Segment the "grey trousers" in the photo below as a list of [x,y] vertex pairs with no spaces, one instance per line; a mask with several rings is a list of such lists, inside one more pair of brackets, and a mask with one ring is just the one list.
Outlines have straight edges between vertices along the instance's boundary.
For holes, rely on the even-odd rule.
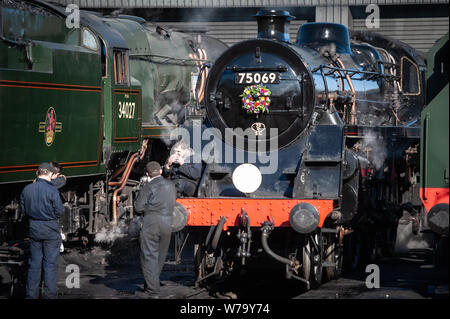
[[170,243],[171,233],[172,216],[163,216],[156,214],[146,214],[143,219],[143,223],[140,235],[140,246],[141,250],[140,257],[141,266],[145,281],[144,287],[144,291],[150,295],[159,295],[160,289],[160,275],[164,265]]

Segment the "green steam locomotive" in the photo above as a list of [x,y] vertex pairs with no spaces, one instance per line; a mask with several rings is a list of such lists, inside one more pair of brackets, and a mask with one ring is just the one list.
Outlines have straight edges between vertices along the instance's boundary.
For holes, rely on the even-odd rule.
[[438,40],[428,54],[427,81],[427,105],[421,113],[421,131],[420,168],[421,175],[420,196],[426,212],[424,223],[432,230],[436,237],[436,263],[448,262],[449,209],[449,154],[449,87],[448,76],[449,64],[448,59],[449,33]]
[[42,161],[58,161],[69,181],[61,193],[65,200],[66,213],[62,221],[64,233],[71,234],[83,229],[88,234],[93,234],[103,227],[116,222],[122,214],[132,215],[132,200],[127,191],[132,182],[133,170],[139,170],[138,162],[146,156],[153,159],[167,155],[167,147],[164,141],[171,129],[183,123],[188,113],[194,116],[203,100],[203,87],[209,70],[204,66],[212,63],[227,45],[200,32],[177,32],[154,25],[138,17],[122,15],[114,16],[102,16],[97,13],[62,7],[37,0],[0,0],[0,139],[4,150],[0,155],[0,243],[7,241],[21,224],[22,216],[18,208],[18,197],[25,184],[35,179],[35,171]]

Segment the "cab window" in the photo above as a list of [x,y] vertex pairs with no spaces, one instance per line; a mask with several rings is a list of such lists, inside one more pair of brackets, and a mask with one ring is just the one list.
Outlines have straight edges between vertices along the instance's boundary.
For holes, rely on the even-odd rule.
[[401,59],[401,80],[400,84],[402,91],[404,95],[418,95],[421,93],[420,84],[419,70],[417,64],[404,55]]
[[114,53],[114,64],[115,84],[118,85],[125,85],[129,86],[130,80],[129,82],[128,60],[128,55],[127,51],[123,50],[115,50]]
[[94,34],[89,30],[86,28],[84,28],[82,34],[82,42],[83,46],[89,49],[96,51],[99,49],[99,45]]

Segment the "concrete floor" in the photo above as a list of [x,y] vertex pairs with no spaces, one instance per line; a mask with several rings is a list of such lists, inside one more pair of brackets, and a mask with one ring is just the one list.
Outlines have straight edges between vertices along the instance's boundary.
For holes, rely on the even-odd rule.
[[[380,281],[380,288],[367,289],[365,281],[370,272],[366,273],[363,269],[350,274],[344,274],[341,278],[323,284],[317,289],[307,291],[299,282],[284,279],[282,273],[270,273],[259,271],[245,273],[237,280],[226,281],[219,286],[208,290],[195,287],[195,279],[192,264],[192,258],[184,257],[180,265],[166,264],[161,277],[162,282],[161,297],[167,299],[223,299],[236,298],[244,300],[257,298],[280,299],[433,299],[448,298],[448,269],[436,269],[433,263],[433,253],[431,249],[416,249],[394,257],[380,259],[373,262],[379,267]],[[140,268],[138,256],[138,251],[128,251],[136,257],[131,259],[127,262],[119,261],[114,262],[112,255],[97,248],[92,251],[82,254],[75,252],[61,255],[59,290],[60,298],[117,299],[135,299],[134,292],[143,288],[144,281]],[[66,273],[66,267],[71,264],[78,265],[80,272],[80,288],[66,288],[66,277],[71,274]],[[169,259],[173,258],[173,254],[169,254]]]
[[[367,288],[365,281],[370,274],[361,269],[350,274],[343,274],[341,278],[323,284],[317,289],[307,291],[300,282],[293,280],[285,280],[283,272],[255,270],[244,273],[237,279],[225,281],[207,289],[195,287],[195,277],[193,267],[193,246],[187,244],[180,264],[170,263],[174,258],[173,249],[169,250],[168,262],[164,267],[161,277],[162,284],[160,296],[164,299],[232,299],[247,300],[260,298],[274,300],[303,299],[448,299],[448,268],[435,268],[433,261],[433,252],[431,248],[407,249],[393,257],[378,259],[372,262],[379,267],[380,281],[380,288]],[[118,239],[115,244],[104,249],[98,246],[84,252],[74,248],[68,249],[60,255],[59,276],[59,299],[135,299],[135,291],[142,289],[144,282],[140,267],[138,242],[136,240]],[[9,286],[0,284],[0,297],[9,298]],[[73,269],[79,270],[79,287],[70,287],[75,283]],[[20,286],[16,291],[16,296],[20,297]]]

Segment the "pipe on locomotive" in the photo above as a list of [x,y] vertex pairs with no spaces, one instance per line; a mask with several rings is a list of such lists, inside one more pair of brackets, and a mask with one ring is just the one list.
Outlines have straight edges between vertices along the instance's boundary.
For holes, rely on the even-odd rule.
[[[123,166],[116,170],[112,175],[110,179],[114,179],[122,173],[123,173],[124,169],[125,171],[126,165],[123,165]],[[120,180],[118,183],[120,184]],[[118,182],[113,182],[116,183]],[[111,183],[113,183],[112,181]]]
[[115,186],[122,185],[124,180],[124,177],[128,175],[129,173],[130,167],[129,163],[130,165],[132,158],[138,153],[134,154],[133,154],[130,159],[127,159],[126,164],[117,170],[111,177],[111,179],[112,179],[116,178],[119,174],[123,172],[123,173],[120,180],[116,182],[109,182],[108,185],[111,186]]
[[[208,75],[208,71],[207,69],[203,70],[206,72],[203,74],[202,75],[201,69],[203,66],[200,62],[199,71],[199,76],[198,81],[201,80],[200,86],[200,90],[199,90],[197,99],[200,103],[203,101],[204,97],[205,85],[206,79]],[[207,61],[207,54],[205,50],[203,49],[198,49],[199,57],[202,61],[203,60]]]
[[277,254],[273,251],[270,248],[268,244],[268,236],[269,238],[271,232],[274,228],[273,224],[267,221],[265,221],[261,229],[262,230],[261,235],[261,240],[262,246],[265,252],[270,256],[276,260],[282,263],[286,264],[296,270],[300,267],[300,264],[298,260],[292,260],[281,256]]
[[205,68],[210,66],[208,62],[208,56],[207,51],[203,48],[197,48],[195,54],[190,52],[189,58],[196,61],[195,63],[197,67],[198,73],[197,77],[197,81],[193,92],[196,103],[196,109],[199,110],[200,108],[198,104],[202,102],[204,98],[205,90],[205,83],[208,76],[209,71]]
[[[350,76],[347,71],[344,71],[345,76],[349,85],[350,89],[352,93],[352,104],[349,116],[349,124],[352,125],[356,125],[356,92],[352,81]],[[336,61],[339,65],[339,67],[345,70],[345,66],[341,59],[337,56]]]
[[[329,23],[315,22],[317,23],[308,23],[301,26],[298,32],[297,44],[302,45],[315,45],[320,44],[321,46],[319,53],[325,57],[338,64],[341,70],[336,70],[334,72],[340,75],[342,90],[344,90],[344,83],[340,74],[341,71],[343,71],[352,93],[352,104],[349,116],[349,121],[351,125],[356,125],[356,91],[350,76],[338,54],[351,54],[350,42],[348,30],[345,26]],[[327,106],[329,104],[327,100]]]
[[128,180],[130,172],[131,172],[131,167],[135,164],[138,153],[134,153],[131,157],[129,162],[128,163],[126,171],[123,176],[121,182],[120,187],[114,191],[113,196],[113,219],[112,224],[115,225],[117,224],[117,199],[118,193],[122,191],[126,184]]
[[113,218],[112,225],[117,225],[117,207],[118,195],[123,189],[126,185],[133,167],[137,161],[137,157],[139,154],[139,160],[142,160],[146,151],[148,143],[148,139],[143,141],[143,142],[140,150],[132,155],[128,161],[124,174],[123,174],[120,182],[109,182],[108,185],[113,186],[120,184],[119,188],[114,191],[113,196]]

